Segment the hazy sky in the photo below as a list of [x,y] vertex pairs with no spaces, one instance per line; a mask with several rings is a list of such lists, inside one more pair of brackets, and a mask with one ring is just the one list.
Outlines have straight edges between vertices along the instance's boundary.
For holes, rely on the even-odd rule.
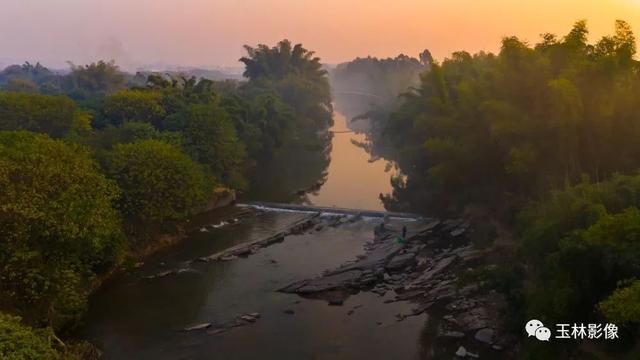
[[27,60],[39,61],[54,67],[64,66],[66,60],[80,64],[101,59],[113,59],[128,68],[146,64],[204,66],[239,66],[237,59],[243,55],[242,44],[274,43],[283,38],[302,43],[314,51],[327,63],[336,63],[367,55],[386,57],[403,53],[414,56],[427,47],[438,60],[457,50],[497,50],[501,37],[512,34],[535,43],[542,32],[567,33],[574,20],[587,18],[593,37],[611,32],[615,18],[627,19],[640,36],[640,0],[320,0],[316,1],[298,0],[0,0],[0,65]]

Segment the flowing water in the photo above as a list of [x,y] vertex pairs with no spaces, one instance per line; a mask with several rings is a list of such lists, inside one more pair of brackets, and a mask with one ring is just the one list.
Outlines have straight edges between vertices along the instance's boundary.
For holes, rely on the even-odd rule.
[[[237,244],[267,237],[307,215],[295,212],[264,211],[233,224],[199,230],[201,225],[219,224],[221,219],[235,216],[242,208],[232,207],[215,211],[193,219],[194,227],[187,240],[148,259],[144,265],[113,280],[92,297],[86,332],[89,338],[104,351],[108,359],[408,359],[424,357],[427,351],[422,347],[430,330],[426,325],[426,315],[412,317],[398,323],[393,315],[406,312],[413,306],[404,302],[384,303],[385,298],[365,291],[351,297],[341,306],[329,306],[325,301],[301,298],[296,295],[278,293],[277,289],[297,280],[313,276],[353,259],[364,251],[362,246],[373,237],[373,229],[380,219],[366,219],[334,228],[328,227],[307,234],[287,236],[283,242],[262,249],[251,256],[230,261],[208,263],[191,261]],[[336,133],[332,139],[331,160],[324,185],[314,193],[306,195],[309,202],[317,205],[382,209],[377,194],[390,191],[389,178],[384,160],[370,162],[366,151],[352,143],[351,138],[362,142],[363,136],[351,133]],[[242,313],[260,312],[261,316],[257,322],[216,335],[201,331],[184,332],[179,330],[194,324],[229,321]],[[334,130],[345,130],[345,118],[337,113]],[[172,275],[152,277],[172,269]]]

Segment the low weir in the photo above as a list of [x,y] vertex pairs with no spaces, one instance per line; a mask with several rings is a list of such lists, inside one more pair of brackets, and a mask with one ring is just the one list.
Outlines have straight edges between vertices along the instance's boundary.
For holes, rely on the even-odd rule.
[[317,206],[312,205],[290,204],[266,202],[248,202],[246,203],[238,204],[239,207],[250,207],[262,209],[267,209],[288,211],[301,212],[317,212],[335,214],[354,215],[358,215],[366,217],[384,218],[385,217],[401,219],[407,219],[422,220],[425,218],[418,214],[399,212],[392,212],[373,210],[353,209],[337,207]]

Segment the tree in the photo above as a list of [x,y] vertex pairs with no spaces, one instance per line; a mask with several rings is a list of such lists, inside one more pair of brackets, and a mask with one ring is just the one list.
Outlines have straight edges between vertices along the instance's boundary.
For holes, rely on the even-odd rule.
[[71,99],[63,96],[52,96],[36,94],[0,92],[0,130],[26,130],[45,133],[57,138],[63,137],[71,132],[87,132],[90,128],[88,115],[79,109]]
[[162,120],[165,115],[165,111],[161,103],[161,94],[155,91],[135,90],[130,90],[126,89],[106,96],[104,106],[104,116],[109,124],[119,125],[129,121],[145,122],[150,123],[157,127],[161,125]]
[[117,144],[134,142],[140,140],[150,140],[148,139],[160,140],[178,146],[182,144],[182,134],[179,132],[159,131],[150,124],[145,122],[130,121],[125,123],[118,127],[110,126],[95,132],[87,140],[92,147],[99,149],[111,149]]
[[106,62],[100,59],[100,61],[82,66],[71,64],[71,72],[63,79],[63,89],[71,98],[91,104],[99,98],[124,88],[126,79],[125,75],[113,61]]
[[640,236],[640,213],[639,209],[640,176],[618,176],[611,180],[600,184],[583,183],[554,193],[548,198],[533,203],[523,211],[520,221],[523,250],[534,273],[531,289],[527,295],[529,312],[543,315],[553,321],[565,318],[588,318],[602,299],[610,298],[599,305],[601,312],[613,319],[620,320],[620,324],[634,320],[633,306],[628,308],[628,317],[612,302],[628,298],[635,293],[630,290],[616,290],[616,284],[640,276],[640,244],[636,241]]
[[299,124],[296,127],[296,131],[307,136],[320,129],[324,129],[332,124],[332,108],[330,86],[328,81],[327,72],[323,68],[319,58],[314,56],[314,52],[309,51],[298,44],[292,47],[290,40],[282,40],[273,48],[261,44],[256,47],[245,46],[248,56],[240,59],[245,65],[244,76],[250,79],[250,86],[263,91],[275,90],[285,102],[295,109]]
[[160,224],[166,221],[179,220],[196,212],[206,203],[212,184],[199,165],[192,160],[178,148],[172,145],[155,140],[142,140],[137,142],[116,145],[108,158],[106,166],[108,176],[116,181],[122,190],[122,194],[118,202],[118,207],[127,219],[145,224]]
[[624,330],[634,334],[638,321],[638,279],[640,275],[640,144],[640,117],[636,109],[640,106],[639,61],[635,59],[635,38],[628,23],[616,21],[614,34],[589,44],[586,22],[578,21],[564,38],[544,33],[541,42],[533,46],[515,37],[504,37],[499,54],[457,52],[422,75],[420,85],[405,94],[400,105],[383,121],[382,138],[374,139],[378,148],[389,149],[390,158],[398,161],[402,174],[393,182],[394,192],[383,198],[387,206],[408,206],[403,209],[443,215],[484,212],[517,229],[518,246],[511,258],[527,265],[522,292],[512,304],[522,317],[535,317],[549,324],[573,321],[598,323],[604,318],[626,326]]
[[291,73],[295,73],[306,78],[324,78],[327,73],[322,69],[322,65],[319,58],[314,56],[314,52],[304,49],[300,43],[292,47],[290,40],[282,40],[274,47],[270,48],[262,43],[255,48],[245,45],[245,49],[248,53],[248,57],[243,57],[239,60],[245,64],[244,76],[253,81],[263,78],[275,80],[281,80]]
[[265,93],[252,96],[240,93],[223,96],[221,105],[229,115],[235,127],[239,137],[247,148],[248,155],[252,159],[265,159],[271,157],[277,150],[282,148],[290,138],[295,119],[293,109],[282,101],[276,94]]
[[63,358],[60,353],[56,350],[53,340],[53,334],[49,329],[37,330],[31,328],[21,323],[21,317],[8,315],[0,312],[0,358],[7,360],[59,360]]
[[[430,71],[423,74],[419,87],[403,96],[403,101],[383,125],[382,142],[394,147],[402,170],[408,175],[407,188],[398,188],[386,203],[392,205],[394,197],[411,199],[412,205],[427,211],[455,211],[472,204],[502,212],[512,207],[519,208],[531,198],[545,196],[550,190],[578,181],[585,174],[599,181],[617,172],[628,173],[640,167],[640,147],[636,144],[640,131],[640,118],[633,109],[638,106],[640,91],[637,75],[640,63],[633,59],[635,39],[629,25],[621,21],[616,22],[615,35],[603,38],[594,45],[588,43],[586,22],[578,21],[566,36],[561,38],[545,33],[541,42],[533,47],[515,37],[504,37],[499,54],[457,52],[440,64],[432,64]],[[420,196],[404,196],[399,193],[408,191]]]
[[35,65],[26,62],[22,65],[12,65],[5,68],[0,74],[0,87],[8,91],[39,92],[49,94],[60,94],[60,84],[61,76],[51,71],[39,63]]
[[433,62],[433,57],[431,53],[428,49],[426,49],[418,55],[421,63],[422,64],[425,66],[431,66],[431,65]]
[[58,328],[69,320],[76,319],[85,309],[89,284],[95,275],[106,271],[119,261],[123,246],[119,217],[112,205],[118,194],[117,188],[102,175],[86,150],[51,139],[47,136],[25,132],[0,132],[0,290],[3,295],[2,301],[11,308],[16,308],[26,316],[39,321],[43,319]]
[[146,90],[155,93],[160,93],[161,97],[160,102],[166,116],[161,122],[155,122],[154,124],[159,130],[181,131],[184,127],[186,121],[185,116],[188,112],[190,106],[196,104],[218,103],[219,97],[214,90],[214,83],[206,79],[202,79],[179,77],[167,77],[157,74],[152,74],[148,76]]
[[238,188],[245,188],[245,181],[241,173],[246,154],[244,146],[238,139],[236,131],[227,114],[221,106],[216,103],[192,105],[187,111],[182,136],[183,146],[186,152],[191,155],[193,159],[206,166],[215,177],[222,183]]
[[620,288],[616,289],[610,296],[599,304],[599,309],[610,322],[617,324],[623,324],[640,323],[640,280],[636,280],[629,283],[623,284]]
[[34,82],[29,79],[18,77],[11,77],[7,80],[7,84],[3,87],[5,91],[16,92],[34,93],[38,92],[38,87]]

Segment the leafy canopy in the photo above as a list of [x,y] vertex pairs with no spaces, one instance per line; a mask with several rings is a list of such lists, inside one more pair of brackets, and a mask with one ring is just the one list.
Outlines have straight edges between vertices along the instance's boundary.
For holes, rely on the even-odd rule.
[[90,128],[88,115],[78,109],[77,105],[69,98],[62,96],[52,96],[36,94],[9,92],[0,92],[0,130],[26,130],[44,133],[57,138],[63,137],[70,132],[87,132]]
[[26,326],[21,323],[21,318],[5,314],[0,312],[0,358],[7,360],[58,360],[63,358],[59,352],[55,349],[52,339],[53,335],[50,330],[46,329],[42,330],[35,330]]
[[[457,52],[440,64],[434,63],[422,76],[420,86],[404,95],[404,101],[385,123],[382,139],[398,150],[400,167],[408,177],[407,182],[398,182],[394,194],[384,200],[391,207],[401,199],[408,199],[414,208],[429,211],[456,211],[471,203],[500,209],[509,206],[520,207],[528,198],[543,196],[552,189],[578,181],[584,173],[597,180],[605,178],[616,172],[628,173],[640,167],[640,118],[636,109],[640,104],[639,62],[633,58],[635,51],[635,39],[628,24],[622,21],[616,21],[614,36],[605,36],[594,44],[587,43],[587,28],[585,21],[580,21],[561,39],[546,33],[541,41],[533,47],[515,37],[504,37],[499,54]],[[415,196],[405,196],[402,192],[409,192]]]
[[104,116],[108,118],[110,124],[119,125],[129,121],[146,122],[158,126],[165,115],[165,111],[161,103],[161,93],[154,91],[132,90],[127,89],[116,92],[105,97],[103,110]]
[[146,223],[161,223],[165,221],[178,220],[192,214],[203,206],[206,201],[212,184],[199,165],[192,160],[177,147],[157,140],[142,140],[131,143],[116,145],[108,158],[106,167],[108,176],[118,184],[122,191],[121,197],[118,202],[118,207],[125,216],[139,220]]
[[86,150],[51,139],[45,135],[23,132],[0,132],[0,290],[3,294],[2,301],[35,319],[46,319],[54,325],[58,325],[68,319],[80,316],[86,305],[85,295],[88,291],[90,281],[94,275],[104,272],[117,262],[122,252],[123,242],[119,217],[112,204],[118,195],[118,189],[100,173],[99,169]]

